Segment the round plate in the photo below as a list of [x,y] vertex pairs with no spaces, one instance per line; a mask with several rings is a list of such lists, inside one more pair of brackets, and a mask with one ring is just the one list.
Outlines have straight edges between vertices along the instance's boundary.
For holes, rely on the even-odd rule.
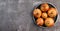
[[[32,16],[33,16],[33,21],[36,26],[38,26],[38,27],[46,27],[44,24],[43,26],[39,26],[36,24],[36,18],[35,19],[32,12]],[[36,5],[34,5],[33,10],[37,8],[39,8],[39,10],[42,3],[40,4],[37,3]],[[54,4],[48,3],[49,7],[52,7],[58,9],[53,5]],[[57,21],[58,14],[56,15],[56,17],[54,17],[54,24]],[[33,12],[33,11],[32,11]]]

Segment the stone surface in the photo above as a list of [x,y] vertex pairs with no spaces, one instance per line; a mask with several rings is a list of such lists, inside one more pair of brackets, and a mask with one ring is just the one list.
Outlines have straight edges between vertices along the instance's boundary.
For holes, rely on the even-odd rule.
[[38,27],[35,25],[34,24],[32,18],[32,14],[31,16],[32,13],[33,3],[40,1],[45,2],[50,2],[56,6],[58,10],[60,16],[60,4],[59,5],[60,1],[60,0],[0,0],[0,31],[59,31],[60,29],[60,24],[59,26],[60,22],[60,17],[58,18],[57,22],[56,22],[54,27],[48,28],[42,28]]

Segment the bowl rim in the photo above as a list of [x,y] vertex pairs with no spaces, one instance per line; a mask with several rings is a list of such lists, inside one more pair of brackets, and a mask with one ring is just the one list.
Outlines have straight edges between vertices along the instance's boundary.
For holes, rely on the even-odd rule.
[[[50,4],[56,8],[57,12],[58,13],[58,11],[56,7],[56,6],[49,2],[35,2],[33,5],[33,9],[32,13],[34,10],[36,6],[37,8],[40,4],[45,3],[46,3]],[[36,24],[38,27],[45,28],[49,28],[47,27],[39,26]],[[32,14],[34,22],[33,20],[34,24],[35,22],[34,23],[35,19],[33,15],[33,12]],[[57,20],[59,15],[57,14],[57,15],[56,22]],[[55,26],[56,21],[54,24]],[[35,3],[36,3],[36,4],[35,5]]]

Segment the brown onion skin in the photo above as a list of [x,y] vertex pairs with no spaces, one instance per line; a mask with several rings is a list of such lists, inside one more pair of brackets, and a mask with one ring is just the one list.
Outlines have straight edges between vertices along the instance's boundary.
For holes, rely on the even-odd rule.
[[38,26],[42,26],[44,23],[44,22],[43,18],[38,18],[36,21]]
[[45,24],[47,27],[51,27],[54,26],[54,20],[51,18],[46,18],[45,20]]
[[51,17],[55,17],[57,14],[57,10],[54,8],[50,8],[48,11],[48,16]]
[[42,12],[41,11],[40,9],[35,9],[33,12],[33,14],[35,18],[39,18],[40,17]]
[[49,7],[50,6],[46,3],[45,3],[41,4],[41,5],[40,9],[44,12],[48,11]]

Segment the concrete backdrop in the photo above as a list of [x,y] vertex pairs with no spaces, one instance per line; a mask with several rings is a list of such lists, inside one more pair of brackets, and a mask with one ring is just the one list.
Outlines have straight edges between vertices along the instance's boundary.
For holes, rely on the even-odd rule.
[[58,10],[59,16],[60,14],[60,0],[0,0],[0,31],[60,31],[60,16],[59,18],[55,24],[55,26],[50,28],[40,28],[34,25],[32,21],[33,21],[32,18],[31,14],[33,6],[33,3],[36,2],[40,1],[45,2],[50,2],[56,6]]

